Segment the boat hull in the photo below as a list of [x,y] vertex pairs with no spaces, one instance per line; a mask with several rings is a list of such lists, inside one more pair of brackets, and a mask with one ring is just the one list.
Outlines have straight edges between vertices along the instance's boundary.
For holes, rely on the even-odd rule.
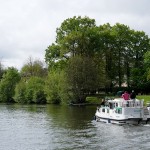
[[120,119],[106,118],[101,117],[97,116],[95,116],[95,120],[98,122],[101,122],[115,124],[121,124],[119,125],[126,124],[136,124],[134,125],[139,124],[149,124],[150,122],[150,118],[146,119],[148,120],[143,120],[140,118],[134,118],[124,119]]

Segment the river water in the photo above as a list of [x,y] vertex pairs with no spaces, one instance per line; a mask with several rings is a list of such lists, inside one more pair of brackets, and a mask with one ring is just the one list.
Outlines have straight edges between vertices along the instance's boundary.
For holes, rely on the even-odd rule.
[[47,105],[4,105],[0,104],[0,150],[83,150],[128,150],[150,150],[150,125],[124,125],[122,126],[97,122],[96,123],[93,119],[96,109],[96,106],[76,107],[65,106]]

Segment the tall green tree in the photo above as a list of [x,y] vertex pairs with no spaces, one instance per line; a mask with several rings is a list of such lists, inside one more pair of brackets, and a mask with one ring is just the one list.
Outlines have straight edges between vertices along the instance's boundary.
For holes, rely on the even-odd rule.
[[[67,74],[68,79],[67,81],[69,82],[76,99],[81,102],[85,101],[85,96],[83,91],[86,91],[86,93],[90,93],[92,90],[95,91],[104,84],[104,80],[99,81],[101,76],[101,80],[102,79],[104,78],[103,65],[102,67],[103,61],[99,56],[101,54],[101,43],[99,30],[96,26],[95,20],[87,17],[82,18],[80,17],[74,17],[66,20],[62,23],[60,28],[57,28],[57,42],[60,46],[61,47],[60,51],[60,55],[63,56],[69,56],[67,60],[68,62],[67,68],[71,68],[66,72]],[[74,78],[77,78],[72,74],[76,74],[78,78],[74,84]],[[95,84],[94,80],[96,80],[98,84]],[[80,75],[80,74],[82,70],[82,75]],[[89,75],[89,74],[93,75],[93,77]],[[77,85],[79,86],[75,86],[75,84]],[[77,68],[77,70],[74,69]],[[89,80],[87,79],[90,78]]]
[[60,28],[57,28],[56,33],[57,33],[56,42],[58,44],[61,46],[61,54],[64,55],[69,53],[73,56],[78,55],[76,54],[80,55],[81,53],[81,55],[85,54],[85,52],[89,51],[89,47],[88,47],[90,43],[89,42],[89,36],[87,36],[91,30],[89,29],[92,29],[96,27],[95,20],[87,17],[82,18],[79,16],[80,17],[75,17],[67,19],[61,24]]
[[102,51],[101,53],[101,51],[96,52],[97,56],[97,57],[94,58],[97,60],[97,64],[101,58],[102,61],[103,59],[104,68],[103,66],[105,73],[104,72],[105,76],[105,88],[112,88],[112,86],[116,84],[116,77],[117,71],[116,62],[114,46],[114,37],[112,33],[112,27],[109,23],[107,24],[106,24],[99,26],[99,32],[98,30],[100,37],[100,48]]
[[99,70],[102,68],[98,68],[96,63],[95,62],[92,58],[86,57],[77,56],[75,57],[70,58],[68,67],[66,73],[67,71],[67,81],[68,81],[70,86],[70,90],[73,92],[74,98],[73,102],[81,102],[79,103],[85,102],[85,100],[86,96],[92,93],[95,93],[99,89],[103,87],[104,87],[104,76],[102,70]]
[[108,24],[100,26],[101,37],[103,45],[104,56],[106,67],[106,74],[108,78],[112,82],[119,86],[120,88],[122,85],[122,83],[126,83],[128,87],[129,86],[131,85],[131,75],[132,69],[136,67],[138,68],[143,67],[144,53],[149,50],[150,45],[149,44],[149,39],[147,35],[143,32],[132,30],[127,26],[122,24],[117,23],[116,25],[112,26]]
[[[123,83],[127,81],[129,64],[127,63],[131,62],[129,60],[130,56],[129,52],[130,46],[129,42],[130,43],[129,36],[130,38],[130,28],[128,26],[121,24],[118,23],[112,27],[112,36],[114,37],[113,41],[114,39],[113,50],[114,48],[113,54],[114,52],[113,56],[115,59],[116,60],[115,63],[116,66],[115,67],[117,72],[116,73],[116,80],[118,80],[118,84],[120,88],[122,84]],[[126,79],[123,78],[126,77]]]
[[[122,24],[117,23],[113,27],[109,23],[100,26],[96,26],[95,20],[87,17],[83,17],[75,17],[64,20],[60,27],[56,31],[56,42],[49,46],[46,50],[45,60],[49,66],[49,70],[53,71],[54,67],[56,71],[61,70],[65,71],[67,79],[66,81],[76,100],[79,101],[83,101],[86,94],[91,92],[91,90],[96,91],[102,88],[107,88],[111,89],[117,86],[120,87],[125,83],[128,87],[136,85],[136,80],[135,76],[140,67],[144,67],[144,54],[149,51],[150,45],[149,39],[147,35],[143,32],[139,31],[131,30],[129,26]],[[142,76],[141,81],[146,82],[143,80],[144,76]],[[93,74],[93,78],[89,76]],[[138,72],[138,73],[140,77],[140,72]],[[143,69],[142,73],[145,71]],[[96,84],[94,81],[95,78]]]
[[150,51],[149,51],[145,53],[144,58],[144,63],[146,71],[146,74],[147,80],[150,80]]
[[69,57],[70,56],[68,56],[64,54],[63,56],[61,53],[61,47],[57,44],[52,43],[52,45],[48,46],[48,48],[44,51],[46,51],[45,56],[45,60],[48,66],[48,68],[49,72],[51,70],[59,70],[57,69],[62,70],[64,68],[65,68],[67,61]]
[[15,93],[15,88],[16,84],[20,81],[20,75],[17,69],[12,67],[7,69],[5,74],[3,74],[3,77],[0,82],[0,101],[5,102],[12,102],[14,101],[13,97]]
[[143,90],[149,87],[149,83],[147,79],[148,59],[150,48],[150,40],[148,36],[142,31],[134,31],[133,29],[132,33],[133,32],[131,39],[132,43],[131,51],[132,53],[131,65],[130,64],[131,68],[131,86],[134,86],[136,89],[138,86],[139,90],[141,87],[142,89]]

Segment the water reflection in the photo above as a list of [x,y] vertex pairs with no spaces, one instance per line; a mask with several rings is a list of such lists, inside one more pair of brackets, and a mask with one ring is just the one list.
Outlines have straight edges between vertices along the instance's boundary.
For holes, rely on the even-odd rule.
[[70,129],[68,128],[75,129],[84,129],[89,121],[90,123],[93,118],[95,111],[95,107],[91,107],[89,110],[87,107],[77,107],[61,106],[47,106],[47,114],[51,117],[52,117],[54,125],[58,127],[59,128],[65,128]]

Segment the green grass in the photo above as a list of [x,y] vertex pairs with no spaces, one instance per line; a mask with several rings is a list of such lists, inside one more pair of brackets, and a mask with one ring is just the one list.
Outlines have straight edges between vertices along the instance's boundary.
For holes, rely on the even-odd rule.
[[[100,104],[101,103],[102,98],[94,97],[93,95],[92,97],[87,97],[86,100],[86,102],[91,104]],[[137,95],[137,97],[136,98],[140,100],[144,99],[144,103],[146,105],[147,103],[150,103],[150,95]],[[103,98],[107,97],[107,96],[104,97]],[[108,97],[109,97],[109,96]],[[114,98],[114,97],[113,98]]]
[[87,97],[86,99],[86,102],[92,104],[100,104],[101,103],[101,99],[100,99],[97,97],[93,97],[95,96],[91,97]]
[[137,99],[141,99],[140,100],[144,99],[144,104],[150,103],[150,95],[137,95]]

